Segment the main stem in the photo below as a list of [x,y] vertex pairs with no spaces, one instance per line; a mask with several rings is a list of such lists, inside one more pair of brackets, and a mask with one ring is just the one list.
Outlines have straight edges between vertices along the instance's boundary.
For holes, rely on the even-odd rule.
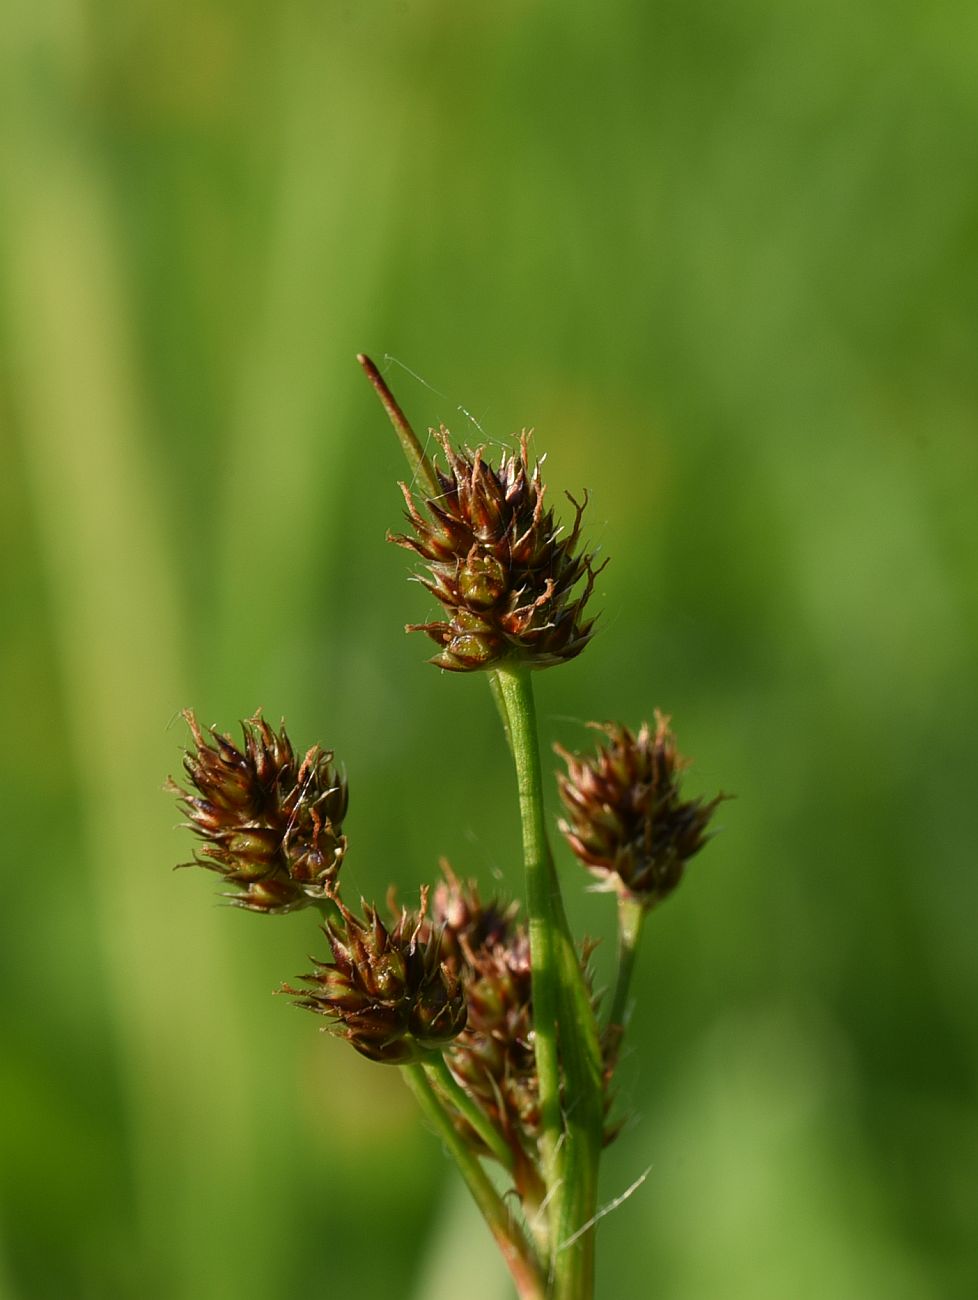
[[[521,813],[531,951],[534,1039],[541,1117],[540,1149],[549,1208],[552,1295],[560,1300],[589,1300],[593,1293],[593,1230],[588,1226],[595,1212],[598,1162],[602,1134],[601,1059],[592,1007],[568,926],[546,832],[535,707],[529,670],[509,663],[490,670],[508,722],[507,734],[515,763]],[[561,1108],[561,1065],[566,1083],[567,1105]]]
[[561,983],[559,942],[563,908],[546,838],[542,800],[542,787],[533,700],[528,674],[518,668],[500,667],[493,671],[508,723],[507,733],[515,763],[520,807],[526,884],[531,960],[535,1060],[539,1092],[540,1124],[540,1146],[544,1179],[549,1199],[552,1241],[558,1240],[557,1209],[563,1178],[561,1155],[562,1120],[560,1102],[560,1074],[557,1033],[559,988]]

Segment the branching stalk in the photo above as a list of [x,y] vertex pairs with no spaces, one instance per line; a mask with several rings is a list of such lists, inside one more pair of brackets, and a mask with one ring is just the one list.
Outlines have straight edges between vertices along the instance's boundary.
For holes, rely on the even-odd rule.
[[[339,874],[346,852],[347,784],[329,749],[296,749],[283,726],[276,732],[258,712],[242,723],[242,742],[184,713],[193,740],[182,761],[189,788],[167,781],[202,843],[194,862],[223,876],[229,901],[256,914],[278,915],[308,906],[320,912],[332,957],[281,990],[374,1062],[400,1067],[429,1124],[451,1154],[503,1255],[521,1300],[594,1300],[594,1224],[623,1197],[597,1211],[597,1172],[604,1139],[607,1088],[624,1031],[644,915],[672,892],[707,839],[710,819],[722,797],[685,799],[680,782],[685,766],[666,716],[658,711],[634,732],[622,723],[603,723],[597,754],[581,757],[555,746],[568,767],[558,784],[567,815],[560,827],[573,853],[605,888],[618,892],[618,971],[607,1020],[600,1034],[586,964],[569,928],[547,833],[531,671],[576,659],[591,638],[595,619],[586,609],[600,568],[581,542],[582,502],[568,531],[545,502],[541,463],[530,458],[528,433],[494,465],[486,448],[455,447],[444,427],[436,436],[445,460],[436,468],[373,361],[361,354],[357,359],[379,397],[406,457],[412,482],[404,486],[408,533],[387,535],[425,565],[416,578],[441,607],[442,617],[407,625],[438,645],[432,664],[454,673],[483,672],[490,686],[514,763],[521,821],[527,925],[517,919],[519,904],[482,900],[476,881],[461,881],[446,861],[429,911],[430,886],[423,886],[416,911],[388,902],[390,920],[363,898],[359,917],[341,897]],[[483,1162],[491,1156],[501,1164],[522,1211],[496,1188]]]
[[435,1087],[469,1124],[486,1146],[508,1172],[512,1173],[514,1166],[513,1152],[477,1102],[459,1085],[442,1055],[438,1054],[425,1064],[425,1071]]
[[642,905],[641,901],[627,894],[620,894],[618,905],[618,946],[616,983],[607,1022],[608,1032],[612,1037],[613,1049],[617,1050],[618,1042],[626,1026],[629,993],[636,955],[646,909]]
[[489,1179],[484,1169],[458,1132],[435,1091],[422,1065],[414,1063],[402,1067],[403,1075],[429,1123],[441,1139],[456,1163],[503,1256],[517,1289],[520,1300],[546,1300],[547,1290],[542,1272],[532,1247]]

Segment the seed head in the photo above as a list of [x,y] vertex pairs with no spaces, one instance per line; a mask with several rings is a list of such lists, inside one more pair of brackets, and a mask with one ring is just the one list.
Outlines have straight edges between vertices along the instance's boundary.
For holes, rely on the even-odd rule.
[[364,920],[358,919],[337,899],[341,919],[328,921],[325,929],[333,954],[333,963],[315,961],[314,973],[300,977],[306,988],[299,990],[286,985],[283,990],[296,996],[296,1004],[332,1019],[331,1032],[348,1040],[358,1052],[377,1062],[402,1064],[421,1059],[459,1035],[466,1023],[466,1002],[461,982],[442,958],[440,929],[426,921],[427,889],[423,889],[420,911],[413,916],[403,909],[390,929],[384,924],[375,908],[363,903]]
[[435,497],[420,497],[420,506],[408,486],[401,483],[413,536],[395,535],[389,539],[415,552],[426,563],[428,574],[418,579],[444,607],[446,619],[408,627],[408,631],[424,631],[442,648],[430,662],[453,671],[478,670],[508,658],[518,658],[534,668],[547,667],[576,657],[591,638],[594,620],[583,615],[597,574],[591,554],[577,550],[586,498],[580,505],[570,497],[576,516],[566,537],[544,504],[545,487],[540,477],[540,461],[530,467],[527,432],[521,436],[519,452],[505,455],[496,469],[485,461],[482,448],[455,450],[444,427],[437,436],[448,468],[433,467],[440,490]]
[[[513,1151],[518,1167],[528,1172],[535,1154],[539,1121],[538,1084],[533,1043],[532,983],[530,944],[525,927],[517,921],[518,904],[493,900],[484,905],[475,880],[461,881],[446,860],[440,863],[443,879],[436,888],[430,925],[439,925],[448,962],[463,984],[468,1012],[465,1028],[445,1052],[445,1059],[457,1080],[484,1112]],[[460,1115],[456,1121],[467,1140],[484,1155],[479,1137]]]
[[243,743],[239,749],[228,736],[211,727],[208,741],[191,710],[184,713],[195,743],[185,754],[184,767],[193,790],[185,791],[170,779],[167,788],[177,794],[189,817],[189,824],[205,843],[193,862],[221,874],[236,890],[225,895],[234,905],[269,914],[284,913],[330,895],[347,847],[341,826],[348,804],[347,786],[333,768],[333,754],[314,745],[300,761],[283,726],[277,734],[258,713],[242,723]]
[[[450,953],[463,983],[468,1010],[467,1026],[446,1050],[445,1059],[460,1084],[484,1112],[513,1152],[516,1183],[521,1195],[536,1186],[535,1165],[540,1122],[539,1087],[534,1048],[531,951],[526,927],[518,921],[518,903],[503,904],[496,899],[483,905],[475,881],[461,881],[446,862],[441,863],[444,881],[436,888],[433,912],[444,924],[443,944]],[[468,1142],[485,1156],[479,1137],[460,1115],[456,1121]],[[581,951],[581,964],[590,987],[588,964],[593,945],[585,942]],[[610,1106],[611,1061],[605,1075],[606,1109]]]
[[530,945],[524,926],[515,926],[505,942],[479,950],[466,973],[466,996],[469,1008],[469,1026],[452,1047],[447,1058],[454,1073],[494,1122],[511,1146],[533,1151],[539,1128],[539,1089],[533,1042]]
[[609,737],[593,756],[581,757],[554,746],[567,765],[567,774],[558,776],[559,792],[569,816],[558,824],[574,853],[601,883],[600,887],[639,899],[648,909],[665,899],[679,883],[687,863],[707,842],[707,825],[722,795],[710,800],[682,800],[679,781],[687,762],[678,755],[667,717],[656,711],[654,734],[645,722],[636,736],[620,724],[591,724]]

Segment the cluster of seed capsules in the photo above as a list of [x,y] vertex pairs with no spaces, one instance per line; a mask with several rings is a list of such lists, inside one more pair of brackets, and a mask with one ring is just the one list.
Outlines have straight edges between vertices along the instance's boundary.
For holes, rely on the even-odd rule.
[[[417,909],[400,908],[389,898],[386,914],[362,900],[358,916],[340,898],[340,870],[348,847],[343,825],[348,806],[348,786],[330,751],[315,746],[299,756],[283,726],[276,732],[259,713],[242,723],[241,744],[214,728],[204,730],[188,710],[192,743],[183,760],[189,789],[170,783],[202,844],[193,862],[223,876],[231,904],[271,916],[311,906],[320,909],[332,956],[285,990],[302,1006],[326,1017],[331,1030],[373,1061],[403,1065],[442,1053],[452,1074],[512,1152],[518,1183],[532,1178],[540,1115],[534,1053],[530,945],[515,904],[482,901],[475,882],[462,882],[446,863],[436,889],[423,888]],[[596,574],[592,556],[579,550],[582,505],[566,536],[546,507],[539,466],[529,463],[527,438],[494,469],[480,451],[454,450],[442,430],[445,468],[436,467],[438,495],[417,498],[403,485],[412,534],[390,539],[412,550],[428,567],[421,581],[444,609],[444,618],[408,628],[427,632],[440,647],[432,663],[454,671],[472,671],[510,660],[540,669],[577,656],[592,635],[593,621],[585,612]],[[653,727],[602,726],[604,741],[587,757],[557,749],[567,767],[558,784],[566,815],[559,827],[574,854],[604,887],[649,909],[675,889],[690,858],[702,847],[716,802],[682,798],[680,759],[666,719],[657,713]],[[476,1130],[458,1113],[456,1123],[473,1147],[488,1155]],[[608,1050],[605,1083],[609,1084],[614,1052]],[[588,949],[580,955],[587,979]]]

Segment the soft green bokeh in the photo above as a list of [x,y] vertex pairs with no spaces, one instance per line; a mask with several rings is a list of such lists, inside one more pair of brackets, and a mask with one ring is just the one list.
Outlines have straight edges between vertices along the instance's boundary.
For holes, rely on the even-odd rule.
[[[214,906],[212,879],[168,869],[191,850],[161,780],[179,766],[185,704],[226,728],[260,704],[298,740],[334,745],[351,779],[349,890],[414,892],[441,855],[519,891],[516,817],[503,747],[483,682],[439,676],[400,626],[429,612],[383,532],[399,523],[398,450],[352,356],[372,351],[420,427],[443,420],[469,441],[535,425],[554,493],[590,487],[590,535],[612,561],[600,580],[601,633],[581,660],[537,679],[545,743],[587,744],[583,720],[671,714],[697,790],[731,790],[719,836],[648,930],[619,1098],[634,1118],[605,1161],[602,1200],[650,1176],[599,1230],[599,1295],[677,1300],[970,1300],[978,1291],[978,1072],[975,848],[978,433],[978,12],[971,4],[687,3],[192,3],[5,0],[0,20],[0,441],[4,869],[0,1070],[0,1294],[14,1300],[265,1300],[342,1296],[501,1300],[507,1284],[434,1139],[420,1129],[395,1071],[370,1066],[269,993],[325,947],[305,915],[269,922]],[[564,860],[577,930],[611,937],[612,910]]]

